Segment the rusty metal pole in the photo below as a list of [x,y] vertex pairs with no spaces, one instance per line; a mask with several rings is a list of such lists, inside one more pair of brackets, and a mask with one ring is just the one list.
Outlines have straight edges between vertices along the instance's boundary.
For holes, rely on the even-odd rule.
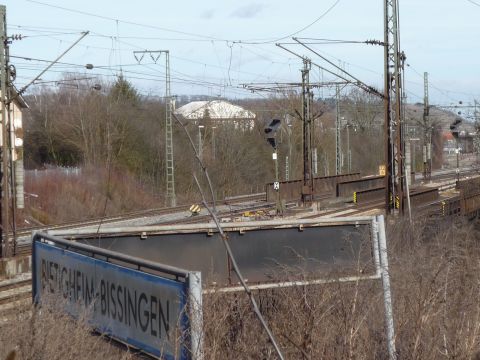
[[341,158],[341,134],[340,130],[341,128],[340,109],[339,105],[340,99],[340,89],[339,85],[336,85],[336,106],[335,129],[335,146],[336,150],[335,152],[336,156],[335,171],[335,175],[339,175],[342,173]]
[[310,98],[310,93],[309,74],[311,67],[311,63],[309,59],[303,59],[304,66],[301,71],[302,77],[302,103],[303,137],[303,178],[302,199],[303,205],[310,203],[313,199],[313,184],[311,164],[311,138],[310,133],[311,129]]
[[400,52],[400,39],[398,19],[398,0],[385,0],[384,5],[385,65],[385,126],[386,176],[386,210],[387,214],[396,212],[403,213],[404,182],[403,149],[404,151],[402,124],[402,98],[401,94],[402,80],[401,66],[405,58],[404,54]]
[[394,168],[393,166],[391,136],[391,124],[390,101],[390,88],[391,84],[389,66],[389,53],[388,18],[387,1],[384,2],[384,25],[385,29],[384,36],[384,111],[384,145],[385,177],[385,210],[387,215],[392,213],[392,208],[391,204],[393,199],[393,190]]
[[429,136],[430,128],[428,119],[429,115],[429,111],[428,88],[428,72],[424,72],[424,101],[423,124],[423,139],[424,143],[423,150],[423,176],[424,180],[431,180],[431,171],[428,153],[430,152],[430,141]]

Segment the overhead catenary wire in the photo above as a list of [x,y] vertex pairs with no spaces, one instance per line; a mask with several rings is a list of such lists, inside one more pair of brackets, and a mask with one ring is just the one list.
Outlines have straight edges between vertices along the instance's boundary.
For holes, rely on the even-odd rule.
[[468,2],[475,5],[480,7],[480,3],[478,3],[472,0],[467,0]]
[[[222,89],[228,88],[233,89],[233,88],[240,89],[235,83],[236,81],[240,82],[241,81],[245,82],[246,79],[235,79],[228,73],[233,72],[240,74],[253,75],[257,77],[255,80],[262,78],[265,79],[273,79],[275,75],[268,75],[264,72],[256,74],[238,69],[230,65],[230,70],[226,67],[222,65],[220,59],[218,65],[207,64],[203,62],[179,57],[174,57],[181,60],[199,64],[199,65],[223,69],[226,73],[223,74],[223,81],[216,79],[207,83],[205,80],[198,80],[198,77],[197,77],[183,73],[184,78],[179,79],[178,83],[185,84],[189,84],[197,86],[201,86],[206,88],[211,87]],[[291,66],[291,57],[288,57],[286,62],[282,63],[268,59],[269,64],[266,64],[266,70],[271,69],[271,64],[278,64],[277,71],[270,74],[273,74],[282,71],[280,67],[282,65],[286,65]],[[117,64],[115,69],[112,65],[104,68],[112,71],[116,69],[122,68],[125,66],[130,66],[130,64],[125,65],[123,64]],[[252,47],[262,51],[268,51],[259,45],[252,45]],[[248,47],[240,44],[236,45],[253,52],[253,50]],[[121,49],[117,46],[115,50],[117,51],[128,52],[128,49]],[[80,45],[89,48],[93,48],[91,45]],[[192,81],[185,79],[185,77],[195,79]],[[128,45],[133,45],[119,40],[118,42],[126,43]],[[151,76],[146,74],[141,74],[141,76]],[[231,58],[233,64],[233,52]],[[121,38],[120,35],[114,38]],[[132,67],[138,64],[131,64]],[[338,41],[340,40],[332,39],[334,41]],[[141,48],[138,45],[134,47]],[[106,48],[104,50],[112,50]],[[171,71],[176,73],[176,70]],[[98,69],[100,66],[96,66]],[[234,92],[241,93],[237,91]]]
[[85,31],[79,39],[70,46],[63,52],[54,60],[39,74],[30,82],[21,88],[18,92],[18,96],[24,93],[26,89],[38,79],[54,65],[56,61],[57,61],[61,58],[79,42],[86,36],[87,36],[89,32]]
[[380,97],[384,98],[384,95],[379,92],[374,88],[366,84],[362,81],[345,70],[335,64],[322,55],[317,51],[308,46],[304,43],[299,40],[295,37],[292,39],[309,50],[337,69],[353,79],[359,84],[363,84],[361,85],[365,87],[365,90],[369,91],[374,93]]
[[[268,75],[265,71],[261,73],[255,74],[251,72],[243,71],[240,68],[236,69],[231,66],[229,72],[227,67],[222,66],[222,62],[218,58],[219,62],[218,65],[207,64],[203,62],[193,61],[189,59],[178,57],[177,58],[183,61],[187,61],[200,64],[203,66],[215,67],[223,70],[227,69],[227,71],[224,75],[224,81],[220,84],[213,84],[213,86],[219,87],[224,87],[227,85],[233,85],[234,80],[231,75],[227,78],[230,72],[234,72],[238,74],[243,74],[256,76],[256,79],[264,79],[271,80],[276,74],[282,70],[279,66],[275,74],[275,75]],[[79,46],[83,47],[87,49],[103,49],[109,51],[110,53],[115,52],[119,53],[120,51],[127,52],[132,51],[127,49],[119,49],[118,43],[121,42],[136,48],[142,48],[122,41],[116,41],[117,37],[113,37],[112,40],[112,47],[108,48],[97,46],[80,44]],[[280,66],[290,62],[292,58],[288,58],[286,62],[280,62],[272,60],[269,62],[272,64],[277,64]],[[50,36],[51,38],[60,42],[69,42],[62,40]],[[266,69],[267,70],[271,69],[271,65],[267,64]],[[257,46],[258,50],[267,52],[267,50],[262,49]],[[112,64],[109,64],[108,70],[113,70],[111,67]],[[114,39],[117,46],[113,45]],[[240,81],[248,81],[247,79],[239,80]],[[232,65],[233,63],[233,52],[232,54]],[[119,63],[118,67],[123,67]],[[243,49],[247,47],[242,46]],[[73,67],[76,64],[72,64]]]
[[26,0],[26,1],[40,5],[57,9],[69,12],[97,18],[109,21],[131,25],[168,32],[190,36],[197,39],[200,38],[210,41],[216,41],[237,43],[250,44],[271,44],[294,36],[308,29],[320,21],[327,15],[339,4],[341,0],[335,0],[332,5],[310,23],[295,31],[289,34],[277,37],[258,39],[249,39],[245,40],[237,39],[228,39],[207,35],[197,33],[193,33],[159,26],[130,21],[93,13],[52,4],[36,0]]
[[[453,98],[447,94],[451,93],[463,95],[473,97],[471,98],[480,97],[480,95],[472,94],[474,93],[469,93],[447,89],[443,89],[431,81],[429,76],[429,80],[428,82],[431,87],[439,92],[448,98],[453,101],[458,101],[458,99]],[[424,77],[423,73],[419,72],[416,68],[409,63],[407,63],[407,69],[410,69],[418,76],[423,79]],[[421,85],[423,86],[423,82]]]
[[273,40],[272,42],[276,42],[279,41],[289,38],[298,34],[309,28],[325,17],[327,15],[339,4],[340,0],[336,0],[330,7],[317,18],[312,22],[299,30],[285,36],[281,38]]
[[[240,85],[230,85],[223,83],[210,82],[203,80],[195,80],[195,77],[175,71],[173,73],[179,73],[185,76],[193,78],[193,80],[175,76],[172,77],[172,83],[192,85],[194,86],[208,88],[215,88],[223,89],[227,88],[229,93],[238,94],[246,97],[250,91],[246,92],[247,89]],[[151,81],[156,82],[163,79],[164,75],[163,72],[145,64],[146,67],[154,71],[159,73],[159,75],[155,75],[138,71],[126,70],[122,71],[128,76],[129,79]],[[119,75],[112,73],[93,73],[89,71],[88,74],[95,75],[101,77],[110,77],[117,78]],[[70,72],[63,70],[49,70],[52,72],[57,72],[66,75],[78,75],[78,72]],[[96,68],[105,69],[111,69],[111,67],[105,66],[94,67]],[[79,67],[84,67],[83,65],[75,64],[70,64]],[[138,64],[130,64],[134,66]]]
[[302,60],[306,60],[310,61],[311,64],[335,76],[364,90],[370,93],[373,93],[378,96],[382,98],[385,96],[372,87],[360,81],[353,80],[332,71],[310,60],[303,56],[298,54],[291,50],[285,47],[282,44],[278,43],[276,45],[296,56],[302,59]]
[[354,43],[359,44],[364,44],[369,42],[367,41],[352,40],[338,39],[321,38],[301,37],[297,37],[297,39],[312,41],[318,41],[327,43],[338,44],[350,44]]
[[[130,77],[141,80],[151,80],[156,81],[161,78],[158,76],[142,72],[123,69],[124,74],[129,74],[145,76],[153,76],[153,78],[137,77]],[[140,66],[138,63],[134,63],[130,64],[121,64],[118,68],[106,65],[102,65],[94,66],[95,69],[106,70],[118,69],[122,67]],[[207,86],[224,87],[226,83],[219,83],[196,80],[192,83],[207,85]],[[50,60],[26,57],[13,55],[12,58],[21,59],[28,61],[50,62]],[[57,62],[56,67],[59,65],[66,66],[70,66],[76,68],[85,68],[85,65],[62,62]],[[140,65],[153,71],[163,74],[162,71],[148,66],[156,64],[154,63]],[[240,72],[247,74],[266,78],[262,74],[258,74],[247,72]],[[108,74],[92,73],[99,76],[111,76],[116,77],[116,74]],[[189,82],[190,80],[177,77],[173,77],[173,78],[181,81],[182,83]],[[189,75],[173,70],[172,72],[181,74],[188,77],[195,78],[194,76]],[[208,66],[219,67],[218,65],[211,65],[195,61],[197,63]],[[71,72],[50,70],[50,71],[68,74]],[[227,86],[241,89],[241,87],[232,84]],[[178,58],[182,60],[191,61],[190,59]],[[231,72],[239,72],[239,71],[232,69]]]
[[[238,73],[242,73],[249,74],[257,76],[257,77],[254,81],[260,78],[272,78],[274,75],[266,76],[264,71],[260,74],[255,74],[243,71],[243,72],[237,69],[232,69],[230,70]],[[207,64],[200,62],[195,61],[191,61],[191,59],[187,59],[176,57],[184,61],[189,61],[193,63],[197,63],[201,64],[205,66],[215,67],[225,69],[225,67],[221,66],[221,62],[217,65]],[[264,58],[272,64],[276,64],[281,65],[287,64],[291,67],[291,59],[293,58],[288,57],[286,62],[279,62],[268,58]],[[116,41],[120,37],[113,37],[117,43],[121,42],[136,48],[141,48],[139,46],[122,41],[121,40]],[[261,48],[260,45],[250,45],[257,48],[258,50],[265,51],[265,53],[271,55],[272,51]],[[239,46],[259,56],[263,56],[250,49],[239,44]],[[85,45],[79,45],[86,48],[92,48],[99,49],[99,46]],[[271,67],[268,63],[266,66],[266,70],[270,69]],[[112,48],[101,48],[105,50],[112,51]],[[228,85],[232,82],[231,75],[228,81]],[[121,49],[121,51],[126,52],[131,50],[125,49]],[[227,70],[227,74],[223,74],[226,79],[229,72]],[[107,37],[111,37],[101,34],[98,36]],[[118,45],[115,51],[119,53]],[[333,41],[346,41],[344,40],[337,40],[333,39]],[[277,73],[281,71],[280,67],[277,72]],[[224,86],[227,80],[224,81]],[[357,66],[353,64],[349,65]],[[368,70],[372,72],[374,71]],[[229,46],[232,47],[232,45]]]
[[[228,70],[228,67],[221,65],[220,59],[218,59],[219,63],[217,64],[210,64],[196,60],[172,55],[172,58],[187,62],[194,63],[205,66],[221,69],[224,71]],[[259,78],[268,78],[262,73],[254,73],[246,71],[231,69],[230,71],[247,75],[251,75],[255,76]],[[80,44],[77,46],[88,48],[97,49],[101,49],[109,51],[112,51],[112,48],[101,47],[97,46],[85,45]],[[18,58],[22,58],[26,60],[34,60],[48,62],[51,60],[38,59],[30,57],[13,56],[11,57]],[[122,41],[118,41],[127,45],[133,47],[131,48],[143,49],[142,47]],[[288,62],[280,62],[269,60],[272,64],[284,65]],[[76,66],[82,66],[84,65],[70,64],[72,63],[58,62],[61,64]],[[117,66],[127,67],[125,66],[138,66],[139,63],[125,65],[123,64]],[[109,65],[104,66],[100,65],[94,66],[97,68],[111,67],[110,63]],[[130,52],[130,49],[121,49],[120,51],[126,52]],[[291,58],[288,58],[290,62]]]
[[287,35],[277,38],[264,39],[240,40],[234,41],[235,43],[250,44],[264,44],[273,43],[290,38],[306,30],[314,25],[324,18],[327,15],[338,5],[341,0],[336,0],[331,6],[313,21],[307,25],[296,31]]
[[36,26],[30,25],[25,25],[9,23],[8,28],[14,27],[18,29],[30,31],[41,32],[50,32],[54,31],[57,32],[62,31],[60,32],[69,31],[82,32],[83,30],[84,29],[79,29],[62,27],[42,26],[34,25]]
[[224,41],[224,39],[220,39],[215,37],[193,33],[162,27],[151,25],[125,20],[123,20],[107,16],[92,13],[80,10],[73,9],[61,6],[35,0],[26,0],[26,1],[53,8],[59,9],[65,11],[79,14],[83,15],[116,22],[120,22],[126,24],[163,31],[186,35],[191,36],[198,38],[203,38],[213,40],[219,40]]
[[22,35],[21,37],[22,41],[24,39],[42,37],[50,37],[53,35],[79,35],[82,33],[80,32],[71,32],[67,33],[67,32],[62,33],[58,32],[58,33],[39,34],[31,35]]
[[[201,81],[193,81],[189,79],[185,79],[174,77],[172,77],[171,83],[189,85],[207,88],[218,88],[224,89],[226,86],[229,90],[229,92],[244,95],[248,94],[242,87],[233,85],[229,86],[223,84]],[[160,76],[154,77],[144,77],[128,75],[128,79],[140,80],[157,82],[164,79]],[[109,77],[118,78],[118,75],[114,74],[102,74],[99,73],[91,75],[96,75],[100,77]],[[68,74],[77,75],[79,72],[74,72],[56,71],[63,74]],[[124,71],[125,74],[136,73],[129,71]],[[35,82],[32,86],[36,86]],[[44,86],[44,84],[40,84],[38,85]],[[49,70],[54,72],[56,70]]]
[[[68,35],[61,35],[62,32],[80,30],[68,27],[38,26],[24,26],[15,24],[10,26],[15,26],[33,31],[51,31],[51,34],[59,37],[66,37],[68,41]],[[219,41],[227,43],[230,41],[234,41],[235,36],[227,36],[233,39],[224,39],[223,36],[218,36],[218,39],[204,38],[198,37],[196,32],[192,35],[180,34],[176,35],[172,35],[171,39],[181,41],[197,41],[208,42],[213,41],[217,42]],[[305,42],[310,41],[323,41],[334,44],[343,42],[348,43],[353,42],[356,40],[342,39],[329,39],[322,37],[300,37],[298,38]],[[240,46],[244,46],[245,49],[259,53],[263,53],[265,51],[269,51],[261,47],[262,43],[261,42],[248,44],[247,41],[257,39],[248,39],[246,40],[239,40],[244,42],[235,45]],[[123,39],[128,40],[129,36],[114,35],[114,31],[111,31],[112,35],[100,34],[91,35],[100,37],[109,38],[114,37],[119,42]],[[452,98],[456,96],[452,94],[454,91],[449,89],[449,90],[442,89],[433,85],[432,89],[438,90],[443,96],[448,96]],[[64,10],[68,8],[64,6],[57,7],[53,1],[45,0],[46,1],[40,0],[35,2],[40,5],[40,2],[46,6],[61,8]],[[155,39],[155,34],[160,34],[162,33],[152,31],[152,36],[132,36],[132,38],[139,39],[143,38],[147,40],[150,38]],[[117,20],[122,21],[113,16],[109,16],[106,14],[108,16],[102,16],[108,21],[116,22]],[[93,11],[88,12],[79,10],[79,13],[88,16],[98,15]],[[127,52],[131,50],[127,49],[120,49],[117,45],[117,52],[119,49],[123,56]],[[88,46],[81,44],[79,46],[92,49],[96,49],[100,47]],[[479,1],[467,0],[471,3],[477,5]],[[139,26],[151,26],[148,24],[142,23],[138,22]],[[167,37],[158,37],[158,39],[169,39],[167,34],[163,34]],[[222,64],[218,64],[221,66],[226,64],[222,57]],[[235,62],[235,53],[232,57],[232,62]],[[74,9],[68,9],[68,11],[78,12]],[[269,65],[267,63],[264,68],[269,69]],[[235,71],[237,70],[234,66],[231,71]],[[269,74],[276,73],[273,69]],[[265,46],[271,42],[264,42]],[[316,21],[322,14],[313,20]],[[471,94],[462,93],[468,96]],[[168,29],[172,31],[177,29]],[[302,34],[298,34],[297,36],[302,36]],[[228,78],[228,75],[223,77]],[[454,92],[459,94],[461,92]],[[158,27],[162,29],[164,27]],[[321,53],[324,54],[323,50]],[[160,31],[164,31],[159,29],[158,29]]]

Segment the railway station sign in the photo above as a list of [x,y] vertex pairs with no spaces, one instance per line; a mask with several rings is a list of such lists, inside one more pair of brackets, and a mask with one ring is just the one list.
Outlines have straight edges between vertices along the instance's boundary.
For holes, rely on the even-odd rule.
[[33,240],[32,265],[33,296],[35,302],[51,301],[75,317],[85,317],[96,330],[152,355],[165,359],[191,359],[190,340],[185,334],[190,332],[187,311],[187,300],[190,293],[201,295],[200,275],[171,267],[167,267],[81,244],[68,246],[71,242],[36,233]]
[[[220,223],[236,261],[251,290],[260,291],[285,287],[366,282],[382,282],[385,324],[387,345],[390,359],[395,359],[395,338],[384,219],[380,216],[339,217],[320,217],[312,219],[279,219]],[[218,235],[217,224],[210,223],[170,224],[151,226],[125,227],[107,227],[99,231],[88,229],[51,230],[56,234],[73,238],[78,243],[90,244],[147,259],[185,268],[193,268],[202,272],[204,296],[214,296],[219,293],[245,291],[233,273],[222,242]]]

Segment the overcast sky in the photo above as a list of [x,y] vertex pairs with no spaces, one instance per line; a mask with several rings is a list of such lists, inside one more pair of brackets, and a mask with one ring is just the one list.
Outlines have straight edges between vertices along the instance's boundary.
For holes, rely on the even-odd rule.
[[[197,94],[241,98],[252,95],[241,87],[245,83],[268,82],[300,82],[301,59],[275,46],[276,42],[292,42],[291,37],[318,38],[363,41],[371,39],[383,40],[383,0],[372,0],[236,1],[229,0],[179,1],[138,0],[133,2],[106,0],[6,0],[8,35],[23,34],[25,38],[10,45],[11,62],[17,67],[16,85],[20,88],[39,73],[48,63],[17,58],[22,57],[45,60],[52,60],[79,38],[81,31],[89,30],[90,34],[60,60],[63,64],[58,65],[42,77],[43,81],[59,80],[67,73],[74,72],[86,77],[102,74],[104,81],[112,81],[121,71],[143,94],[164,95],[165,64],[163,56],[155,62],[148,54],[139,63],[132,52],[140,50],[169,50],[171,55],[172,94]],[[406,85],[409,102],[423,102],[423,71],[429,71],[431,103],[446,105],[460,101],[467,103],[480,98],[479,80],[480,0],[400,0],[401,46],[407,57]],[[380,89],[383,87],[383,51],[381,47],[362,44],[311,45],[317,51],[365,82]],[[326,62],[299,45],[284,45],[299,54],[308,56],[316,63],[331,68]],[[312,68],[311,81],[334,80],[333,76]],[[85,70],[82,66],[89,62],[96,67],[92,70]]]

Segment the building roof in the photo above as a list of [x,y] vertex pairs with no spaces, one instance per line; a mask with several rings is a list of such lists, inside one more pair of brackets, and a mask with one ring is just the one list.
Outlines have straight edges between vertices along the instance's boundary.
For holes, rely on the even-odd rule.
[[12,87],[12,96],[11,96],[14,102],[21,108],[28,109],[29,107],[24,98],[18,91],[15,87]]
[[212,101],[193,101],[175,110],[175,113],[182,116],[187,119],[200,119],[208,116],[211,119],[254,119],[256,115],[252,112],[241,107],[222,100],[214,100]]

